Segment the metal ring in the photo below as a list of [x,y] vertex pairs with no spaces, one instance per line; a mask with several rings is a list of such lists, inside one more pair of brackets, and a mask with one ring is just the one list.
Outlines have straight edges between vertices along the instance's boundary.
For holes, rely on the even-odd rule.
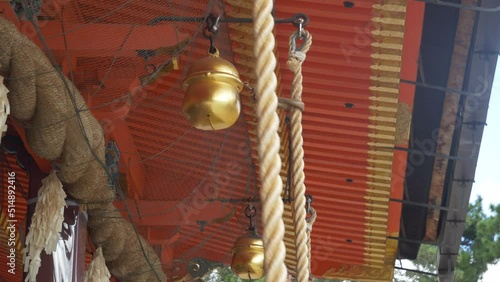
[[303,48],[305,44],[305,41],[297,48],[296,40],[298,39],[301,40],[305,38],[303,36],[301,39],[299,32],[295,32],[292,36],[291,47],[291,51],[301,51]]
[[306,194],[305,196],[307,200],[311,202],[311,204],[314,200],[313,196],[310,194]]
[[257,212],[256,208],[252,205],[248,205],[245,209],[245,216],[249,218],[253,218],[256,214]]
[[306,194],[308,195],[305,195],[308,206],[310,206],[314,200],[313,196],[310,194]]
[[[294,15],[292,18],[292,24],[296,27],[298,28],[297,35],[294,41],[298,38],[301,40],[304,38],[304,29],[309,23],[309,19],[307,15],[301,13]],[[297,50],[294,48],[296,47],[294,42],[294,46],[293,51]]]
[[[300,14],[295,14],[292,18],[292,23],[295,27],[299,28],[301,24],[303,29],[304,28],[308,25],[310,21],[309,22],[309,18],[306,14],[298,13]],[[301,21],[302,19],[302,23]]]
[[208,266],[203,259],[199,258],[195,258],[193,259],[187,263],[188,269],[188,273],[194,278],[200,278],[204,276],[209,270]]
[[214,34],[218,32],[219,30],[220,20],[220,16],[219,16],[215,18],[215,22],[213,23],[212,24],[210,28],[211,29],[210,31]]

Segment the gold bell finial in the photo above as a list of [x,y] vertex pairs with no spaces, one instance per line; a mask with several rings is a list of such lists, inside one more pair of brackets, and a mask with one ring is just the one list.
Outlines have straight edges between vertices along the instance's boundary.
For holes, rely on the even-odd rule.
[[232,258],[231,269],[240,279],[258,279],[263,277],[265,273],[264,270],[264,248],[262,238],[257,232],[254,226],[253,219],[256,214],[256,210],[253,205],[249,205],[245,210],[245,214],[250,220],[250,226],[246,234],[237,239],[232,250]]
[[182,107],[183,112],[186,117],[195,128],[206,130],[216,130],[225,129],[233,125],[239,117],[240,111],[240,98],[239,94],[242,90],[243,84],[239,77],[238,71],[230,62],[219,57],[218,49],[214,48],[215,53],[209,51],[208,56],[193,63],[187,74],[182,86],[185,91],[184,101]]

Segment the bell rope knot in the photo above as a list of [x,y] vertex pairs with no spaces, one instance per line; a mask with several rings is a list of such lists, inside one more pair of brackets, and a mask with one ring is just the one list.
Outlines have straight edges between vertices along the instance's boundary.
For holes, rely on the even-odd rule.
[[53,253],[56,249],[64,219],[64,209],[66,205],[65,199],[67,194],[63,191],[63,186],[58,177],[54,169],[46,178],[42,180],[42,186],[39,191],[35,209],[30,227],[26,237],[26,247],[24,250],[25,255],[24,264],[24,270],[27,274],[25,281],[35,282],[38,271],[41,264],[40,256],[43,249],[47,255]]
[[290,56],[290,60],[296,60],[302,63],[305,61],[306,57],[306,53],[301,51],[292,51]]
[[306,57],[306,53],[301,51],[290,51],[289,58],[287,61],[287,65],[290,70],[294,72],[295,72],[299,71],[303,62],[305,61]]
[[108,282],[111,277],[111,275],[105,263],[104,257],[102,253],[102,247],[98,247],[93,256],[93,259],[89,266],[87,272],[86,270],[84,282]]
[[10,114],[10,105],[8,99],[7,94],[9,91],[8,90],[3,83],[4,78],[0,75],[0,144],[1,142],[1,138],[3,135],[7,130],[7,126],[6,124],[8,115]]

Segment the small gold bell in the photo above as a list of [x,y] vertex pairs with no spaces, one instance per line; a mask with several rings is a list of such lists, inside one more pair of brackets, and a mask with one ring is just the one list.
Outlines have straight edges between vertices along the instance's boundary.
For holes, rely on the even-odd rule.
[[232,258],[231,269],[240,279],[258,279],[264,276],[264,248],[262,238],[255,232],[249,231],[248,233],[237,239],[232,250],[233,257]]
[[250,219],[250,223],[247,234],[244,235],[237,239],[232,250],[232,258],[231,269],[240,279],[258,279],[264,276],[265,273],[264,268],[264,247],[262,237],[258,235],[255,227],[254,220],[257,210],[251,203],[245,210],[245,216]]
[[219,53],[216,48],[214,54],[209,52],[209,56],[193,63],[187,74],[182,86],[186,93],[185,94],[182,109],[185,116],[195,128],[206,130],[218,130],[227,128],[233,125],[239,117],[240,111],[240,99],[239,94],[242,90],[243,84],[239,77],[237,69],[229,62],[219,57]]

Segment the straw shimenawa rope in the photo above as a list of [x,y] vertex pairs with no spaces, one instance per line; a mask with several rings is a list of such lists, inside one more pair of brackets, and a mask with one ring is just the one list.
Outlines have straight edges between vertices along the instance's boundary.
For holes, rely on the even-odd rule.
[[279,154],[280,142],[278,134],[279,118],[277,114],[278,99],[276,94],[277,78],[275,73],[276,61],[274,53],[275,41],[273,33],[274,25],[274,19],[272,15],[273,1],[269,0],[255,0],[253,4],[254,38],[254,54],[256,61],[254,71],[257,79],[255,89],[257,101],[256,106],[256,111],[258,118],[257,130],[259,142],[258,150],[259,154],[260,177],[261,181],[260,198],[262,202],[263,241],[265,252],[265,263],[266,281],[277,282],[283,282],[287,280],[287,270],[284,262],[286,252],[283,240],[284,234],[284,224],[282,220],[283,204],[281,197],[282,189],[282,181],[280,177],[281,161]]
[[66,192],[81,203],[87,204],[89,234],[94,244],[101,246],[109,271],[121,281],[145,282],[166,280],[158,257],[150,245],[138,235],[133,225],[122,217],[120,211],[113,206],[115,192],[109,187],[107,173],[103,166],[105,154],[105,143],[103,129],[87,108],[83,99],[70,80],[61,77],[41,50],[30,40],[20,33],[14,25],[5,18],[0,17],[0,75],[6,77],[6,83],[9,90],[8,96],[13,117],[26,126],[26,135],[29,145],[37,155],[52,162],[57,169],[59,178],[64,185]]
[[[309,268],[309,256],[308,239],[306,217],[305,181],[304,166],[304,156],[302,130],[302,110],[292,106],[291,111],[291,128],[292,156],[293,162],[292,166],[293,198],[295,199],[293,203],[293,216],[295,236],[296,257],[297,265],[296,270],[298,282],[304,282],[309,281],[310,277]],[[293,73],[291,100],[301,101],[303,87],[302,64],[312,43],[312,38],[309,32],[303,31],[304,42],[297,50],[295,46],[295,42],[299,37],[298,33],[291,34],[289,42],[289,58],[286,64]]]

